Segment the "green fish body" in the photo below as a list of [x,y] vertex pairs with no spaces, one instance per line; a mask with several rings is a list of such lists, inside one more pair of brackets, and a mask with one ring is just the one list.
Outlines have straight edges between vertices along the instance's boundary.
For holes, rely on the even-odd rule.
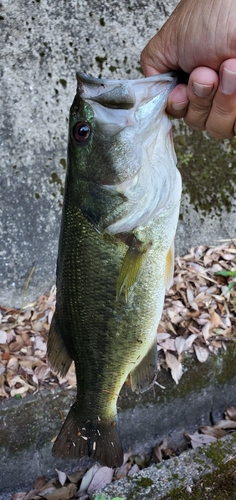
[[169,93],[176,83],[175,76],[168,74],[130,81],[122,80],[118,81],[95,79],[78,73],[78,90],[70,111],[68,159],[57,268],[57,303],[49,334],[48,353],[51,366],[64,377],[74,359],[77,379],[77,397],[53,446],[53,453],[68,458],[90,456],[108,466],[120,466],[124,457],[117,429],[117,401],[122,386],[130,373],[131,386],[134,391],[145,391],[155,379],[157,358],[156,331],[162,312],[165,290],[171,282],[173,271],[173,244],[178,218],[181,189],[181,183],[172,142],[170,122],[164,111]]

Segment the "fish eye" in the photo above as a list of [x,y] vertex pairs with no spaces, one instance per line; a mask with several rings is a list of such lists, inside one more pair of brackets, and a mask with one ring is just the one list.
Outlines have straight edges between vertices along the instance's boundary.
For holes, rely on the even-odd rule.
[[79,143],[83,143],[89,138],[91,131],[90,125],[88,123],[84,122],[80,122],[75,125],[73,133],[74,139]]

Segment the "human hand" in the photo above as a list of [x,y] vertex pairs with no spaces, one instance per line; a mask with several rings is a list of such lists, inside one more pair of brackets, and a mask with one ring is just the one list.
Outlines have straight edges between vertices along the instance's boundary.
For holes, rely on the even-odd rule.
[[141,55],[141,63],[146,77],[157,73],[161,73],[174,69],[181,69],[190,74],[188,85],[180,84],[171,92],[168,102],[167,113],[176,118],[184,117],[186,124],[194,130],[206,130],[213,136],[219,138],[229,138],[236,134],[235,122],[236,118],[236,36],[235,32],[236,18],[236,10],[232,0],[207,0],[197,0],[182,0],[160,31],[147,45]]

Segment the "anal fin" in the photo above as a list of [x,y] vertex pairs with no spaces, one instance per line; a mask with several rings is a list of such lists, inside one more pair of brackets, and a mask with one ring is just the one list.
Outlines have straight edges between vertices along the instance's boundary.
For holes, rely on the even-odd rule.
[[132,391],[139,392],[143,392],[149,389],[154,383],[157,371],[157,346],[156,342],[155,342],[136,368],[130,373],[130,377],[131,387]]
[[48,342],[47,347],[47,351],[49,362],[52,368],[63,377],[65,376],[73,360],[72,359],[68,352],[61,334],[59,329],[57,325],[56,317],[56,313],[54,313],[51,324],[49,332]]

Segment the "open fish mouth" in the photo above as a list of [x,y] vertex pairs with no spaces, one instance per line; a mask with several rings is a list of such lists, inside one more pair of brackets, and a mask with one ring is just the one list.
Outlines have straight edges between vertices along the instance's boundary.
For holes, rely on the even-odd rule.
[[166,87],[166,95],[169,95],[170,91],[176,86],[178,79],[176,72],[171,72],[164,74],[159,74],[145,78],[126,80],[125,79],[117,80],[101,78],[94,78],[81,71],[77,73],[77,91],[83,99],[98,103],[107,108],[123,110],[124,111],[123,116],[128,115],[127,111],[134,107],[137,109],[142,105],[146,104],[159,95],[162,101],[165,102],[165,83],[170,82],[173,84]]
[[101,178],[99,183],[102,188],[113,193],[123,195],[125,200],[123,216],[115,217],[112,223],[104,226],[107,232],[114,234],[121,232],[133,230],[138,225],[147,223],[151,219],[161,214],[166,208],[168,201],[176,183],[174,166],[176,161],[171,133],[171,123],[164,111],[169,94],[178,82],[178,77],[176,72],[155,75],[150,77],[131,80],[116,80],[91,77],[82,72],[77,72],[78,93],[84,101],[91,105],[96,122],[104,135],[112,140],[118,139],[114,148],[115,166],[116,175],[109,179]]

